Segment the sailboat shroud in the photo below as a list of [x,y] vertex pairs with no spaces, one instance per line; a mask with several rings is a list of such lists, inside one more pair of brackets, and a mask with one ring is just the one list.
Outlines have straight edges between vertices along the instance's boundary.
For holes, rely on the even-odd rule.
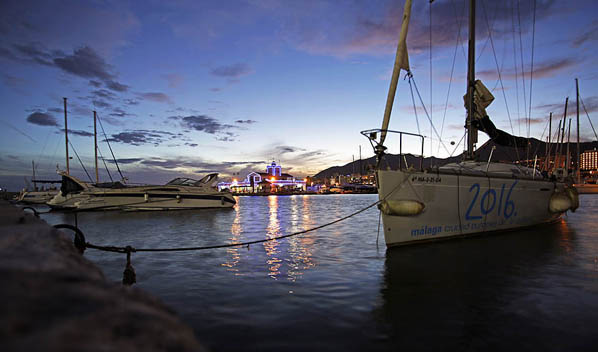
[[[517,165],[484,161],[466,160],[459,163],[453,163],[427,170],[410,168],[402,164],[398,170],[377,170],[378,188],[386,245],[393,246],[482,233],[520,228],[558,220],[565,211],[575,209],[578,204],[577,193],[569,184],[545,177],[536,170]],[[385,148],[382,144],[388,133],[397,132],[388,130],[388,121],[397,82],[391,83],[389,95],[382,129],[361,132],[369,138],[379,159],[383,157]],[[409,20],[411,1],[406,0],[405,12],[393,75],[393,80],[397,77],[401,62],[405,62],[406,52],[399,49],[405,48],[406,30],[405,19]],[[484,127],[489,125],[479,120],[466,124],[473,127]],[[484,111],[478,111],[477,116],[488,119]],[[476,81],[472,78],[468,85],[472,88]],[[376,142],[378,131],[382,137]],[[468,99],[474,99],[479,97],[469,95]],[[519,140],[514,139],[513,143],[518,144]]]

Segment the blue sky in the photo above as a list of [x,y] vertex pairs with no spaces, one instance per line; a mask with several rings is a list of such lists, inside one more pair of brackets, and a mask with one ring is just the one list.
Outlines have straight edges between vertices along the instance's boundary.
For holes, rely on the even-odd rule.
[[[221,178],[262,168],[271,160],[280,161],[285,171],[298,176],[312,175],[329,166],[342,165],[358,157],[360,144],[364,158],[373,155],[368,142],[358,132],[381,125],[403,6],[403,1],[300,1],[266,0],[226,1],[3,1],[0,5],[0,123],[0,186],[18,189],[24,185],[23,176],[30,176],[33,159],[41,176],[52,177],[57,166],[64,168],[64,147],[62,98],[67,96],[71,141],[90,173],[93,165],[92,110],[97,110],[123,172],[133,182],[164,182],[180,174],[198,178],[207,172],[221,172]],[[496,1],[482,0],[478,2],[477,73],[497,98],[487,112],[499,127],[526,137],[531,100],[530,136],[545,138],[548,113],[555,113],[554,130],[563,113],[565,97],[571,97],[569,112],[575,114],[575,77],[579,78],[582,99],[591,118],[598,107],[597,62],[598,4],[592,1],[560,1],[522,0]],[[412,132],[426,134],[426,155],[447,156],[451,141],[458,143],[463,134],[466,18],[464,0],[436,0],[432,5],[432,50],[430,58],[430,6],[427,1],[415,0],[408,39],[411,69],[427,110],[447,148],[440,146],[419,102],[416,122],[408,81],[400,81],[390,128]],[[583,110],[581,125],[581,140],[595,139]],[[87,179],[75,157],[71,162],[72,173]],[[530,77],[534,14],[535,28],[533,81]],[[99,144],[105,158],[111,154],[105,142]],[[388,143],[395,153],[396,140]],[[116,173],[113,163],[107,163],[112,173]],[[106,171],[100,171],[101,178],[107,180]],[[417,151],[415,142],[407,145]]]

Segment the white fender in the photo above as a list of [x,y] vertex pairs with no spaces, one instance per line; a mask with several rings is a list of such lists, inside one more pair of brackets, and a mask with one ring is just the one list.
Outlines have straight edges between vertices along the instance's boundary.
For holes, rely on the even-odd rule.
[[569,187],[565,189],[565,192],[570,199],[572,204],[570,209],[571,209],[573,213],[579,206],[579,195],[577,189],[574,187]]
[[567,194],[563,192],[555,192],[551,197],[549,203],[549,208],[550,212],[555,213],[560,213],[564,212],[568,210],[573,206],[571,200]]
[[378,206],[381,211],[386,215],[405,216],[414,216],[422,213],[425,207],[424,203],[414,200],[383,200]]

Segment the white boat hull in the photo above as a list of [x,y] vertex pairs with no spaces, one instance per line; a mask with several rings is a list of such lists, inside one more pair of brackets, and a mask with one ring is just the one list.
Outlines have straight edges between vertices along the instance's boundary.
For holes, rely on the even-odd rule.
[[[514,229],[554,221],[560,218],[562,212],[553,213],[549,209],[552,195],[557,191],[563,191],[565,184],[544,180],[476,175],[464,175],[457,172],[450,173],[409,171],[403,170],[384,171],[380,170],[378,174],[380,200],[385,199],[401,205],[410,201],[414,204],[423,203],[423,209],[418,214],[404,215],[390,215],[383,211],[384,234],[387,246],[391,246],[496,231]],[[417,207],[412,208],[417,212]]]
[[117,209],[128,210],[173,210],[207,208],[228,208],[233,207],[236,202],[230,194],[217,192],[211,193],[185,193],[175,194],[171,192],[128,192],[124,191],[113,192],[109,191],[105,192],[98,192],[88,193],[88,198],[75,203],[77,210],[113,210]]

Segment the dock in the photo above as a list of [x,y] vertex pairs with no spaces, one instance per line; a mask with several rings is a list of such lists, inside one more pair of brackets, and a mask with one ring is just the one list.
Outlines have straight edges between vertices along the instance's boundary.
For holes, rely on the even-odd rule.
[[181,322],[174,312],[157,298],[138,288],[125,286],[118,282],[108,282],[101,269],[78,252],[72,241],[73,234],[57,230],[33,214],[0,200],[0,270],[4,278],[0,290],[0,349],[4,351],[81,351],[152,351],[165,350],[188,351],[205,351],[190,327]]

